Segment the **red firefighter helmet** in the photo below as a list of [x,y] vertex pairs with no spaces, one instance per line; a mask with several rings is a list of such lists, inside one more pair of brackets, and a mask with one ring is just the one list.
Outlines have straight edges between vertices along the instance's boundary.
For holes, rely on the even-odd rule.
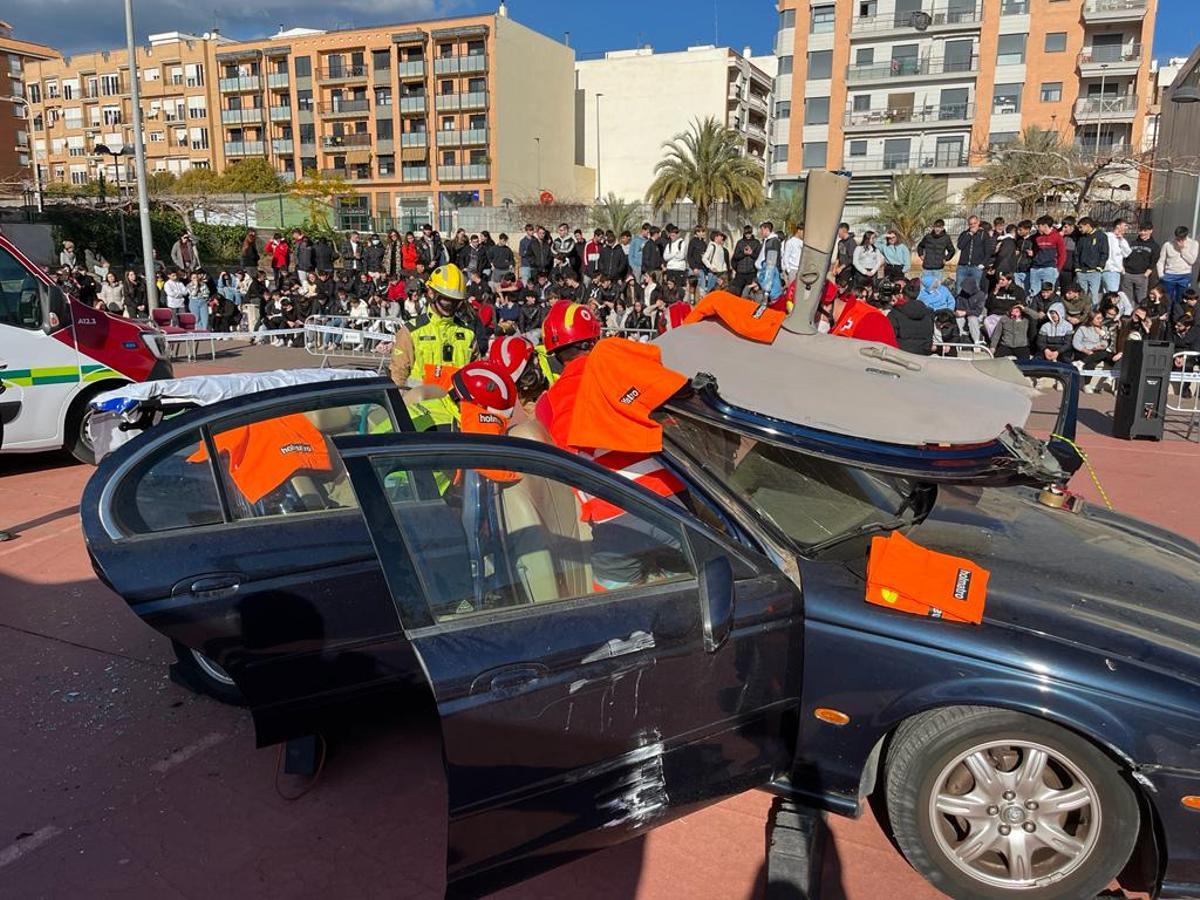
[[566,300],[559,300],[552,305],[542,325],[543,343],[548,352],[554,352],[564,347],[588,341],[598,340],[601,332],[601,325],[593,312],[586,306]]
[[488,361],[505,370],[515,383],[519,383],[523,375],[536,354],[536,349],[532,341],[522,335],[510,335],[494,339],[489,349]]
[[467,364],[453,374],[451,379],[452,391],[458,400],[470,402],[491,412],[508,417],[513,415],[517,401],[517,390],[513,380],[507,372],[499,366],[489,361],[475,361]]

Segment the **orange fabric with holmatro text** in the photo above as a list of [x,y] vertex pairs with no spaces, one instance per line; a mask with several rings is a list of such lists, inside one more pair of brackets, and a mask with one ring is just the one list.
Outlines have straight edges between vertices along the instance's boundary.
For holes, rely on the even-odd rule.
[[773,343],[786,317],[784,312],[737,296],[725,291],[713,291],[706,295],[684,320],[684,325],[693,324],[707,318],[717,318],[738,335],[763,343]]
[[453,375],[457,372],[459,367],[447,364],[425,364],[423,374],[423,383],[429,385],[435,385],[449,392],[451,388]]
[[[230,478],[249,503],[256,503],[299,471],[332,471],[333,465],[324,436],[311,421],[302,414],[297,413],[234,428],[214,435],[214,443],[219,455],[228,454],[228,470]],[[204,462],[209,458],[204,444],[187,459],[194,464]]]
[[981,622],[985,607],[989,572],[972,561],[933,551],[916,544],[897,531],[886,537],[872,538],[867,574],[866,602],[921,616],[977,624]]
[[[509,424],[508,418],[469,401],[461,401],[460,405],[460,428],[463,433],[497,436],[505,434]],[[479,469],[481,476],[497,482],[514,482],[520,480],[520,474],[505,470]]]
[[[635,453],[656,453],[662,450],[662,427],[650,417],[653,412],[687,383],[687,377],[662,366],[661,351],[654,345],[614,337],[600,340],[589,354],[578,384],[567,434],[567,444],[573,448],[599,448]],[[552,396],[562,379],[548,391]]]

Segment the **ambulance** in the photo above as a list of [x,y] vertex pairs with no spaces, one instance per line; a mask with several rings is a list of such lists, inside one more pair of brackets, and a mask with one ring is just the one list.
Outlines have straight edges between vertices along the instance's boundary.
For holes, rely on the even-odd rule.
[[87,429],[88,400],[97,394],[130,383],[171,377],[172,370],[164,334],[149,326],[93,309],[66,296],[41,269],[0,234],[0,368],[0,415],[4,436],[3,452],[27,452],[66,449],[82,462],[93,463],[94,453]]

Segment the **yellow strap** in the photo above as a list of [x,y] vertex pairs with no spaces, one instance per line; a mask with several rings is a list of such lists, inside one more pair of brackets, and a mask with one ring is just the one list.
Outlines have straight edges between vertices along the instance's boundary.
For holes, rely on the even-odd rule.
[[1111,511],[1115,509],[1109,497],[1104,489],[1098,476],[1086,453],[1073,441],[1060,434],[1052,434],[1051,437],[1056,438],[1065,442],[1077,453],[1086,467],[1096,487],[1106,506]]

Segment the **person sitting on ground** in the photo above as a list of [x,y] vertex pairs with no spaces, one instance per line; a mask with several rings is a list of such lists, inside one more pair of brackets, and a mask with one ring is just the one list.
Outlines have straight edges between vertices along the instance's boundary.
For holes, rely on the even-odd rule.
[[[1108,367],[1119,360],[1120,355],[1115,352],[1111,335],[1104,321],[1104,315],[1098,309],[1090,314],[1087,321],[1076,329],[1072,341],[1076,356],[1075,365],[1082,371],[1095,370]],[[1083,388],[1085,393],[1094,393],[1102,376],[1093,376]]]
[[999,319],[994,328],[991,337],[991,344],[995,358],[1010,357],[1026,361],[1031,355],[1029,321],[1021,304],[1013,304],[1007,315]]
[[920,289],[918,283],[914,280],[905,284],[903,291],[898,295],[888,316],[889,321],[893,328],[898,346],[901,350],[920,355],[930,355],[933,351],[933,338],[934,324],[932,311],[919,299]]
[[1092,309],[1090,297],[1084,293],[1077,283],[1072,282],[1062,287],[1062,302],[1066,311],[1067,321],[1077,327],[1087,321],[1090,316]]
[[983,342],[981,324],[986,315],[987,294],[980,289],[976,277],[968,275],[962,279],[962,286],[956,298],[955,312],[961,340],[966,341],[969,336],[970,343],[979,344]]
[[1040,358],[1052,362],[1070,362],[1073,354],[1072,339],[1075,328],[1067,321],[1065,307],[1059,300],[1049,305],[1046,321],[1039,327],[1035,346]]
[[941,281],[938,272],[928,271],[921,276],[921,289],[919,297],[926,306],[935,313],[942,310],[953,312],[956,306],[955,297],[951,292]]

